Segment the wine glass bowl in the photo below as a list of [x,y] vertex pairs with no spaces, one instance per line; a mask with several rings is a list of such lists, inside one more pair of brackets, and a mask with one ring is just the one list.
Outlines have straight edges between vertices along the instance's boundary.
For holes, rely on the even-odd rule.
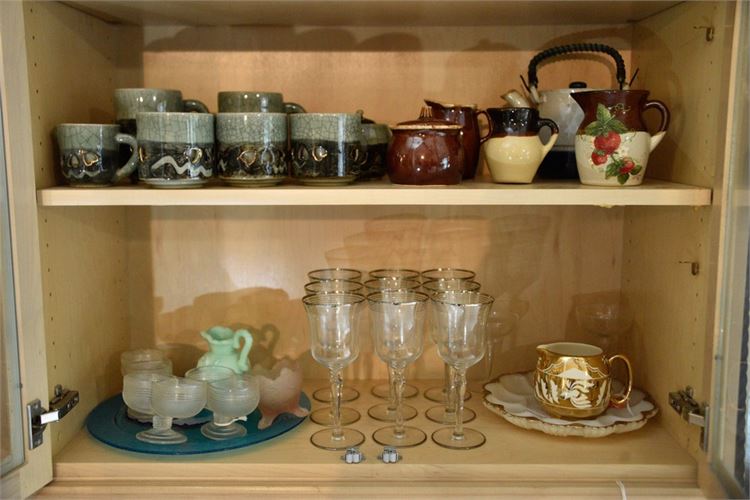
[[312,281],[304,285],[304,287],[306,294],[327,293],[335,292],[356,293],[361,293],[363,288],[363,284],[356,281],[337,279],[331,279],[333,280]]
[[575,307],[576,320],[581,328],[598,338],[602,348],[606,351],[610,348],[612,342],[632,328],[634,320],[634,314],[628,303],[621,299],[615,299],[608,301],[580,304]]
[[152,403],[152,383],[170,378],[168,376],[160,373],[143,372],[127,373],[123,379],[123,390],[122,394],[123,400],[128,409],[138,413],[138,418],[150,418],[153,416]]
[[360,271],[354,269],[344,268],[327,268],[323,269],[318,269],[308,272],[307,276],[312,281],[346,280],[353,281],[360,281],[362,274]]
[[447,279],[472,280],[476,277],[476,273],[470,270],[457,268],[434,268],[422,272],[421,275],[423,281],[433,281]]
[[401,279],[418,280],[420,276],[420,272],[412,269],[394,268],[384,268],[382,269],[377,269],[369,272],[370,278],[378,279],[382,278],[395,279]]
[[204,424],[201,428],[201,432],[205,437],[215,440],[225,440],[244,436],[248,433],[245,427],[235,422],[239,420],[246,420],[248,414],[252,413],[257,407],[260,399],[260,390],[258,378],[252,377],[242,377],[240,378],[228,378],[209,383],[207,389],[207,406],[212,410],[214,415],[211,422]]

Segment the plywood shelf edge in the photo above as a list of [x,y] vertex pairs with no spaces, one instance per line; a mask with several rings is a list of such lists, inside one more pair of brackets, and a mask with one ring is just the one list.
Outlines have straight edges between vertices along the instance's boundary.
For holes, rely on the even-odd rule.
[[469,181],[457,186],[430,186],[418,187],[394,185],[386,182],[361,183],[342,187],[306,187],[292,184],[269,188],[234,188],[217,186],[198,189],[161,190],[138,186],[128,186],[94,189],[88,188],[54,187],[37,190],[38,205],[46,207],[63,206],[311,206],[373,205],[392,206],[459,205],[471,206],[512,205],[561,205],[616,206],[705,206],[711,203],[711,189],[655,180],[647,180],[642,186],[625,188],[583,186],[576,181],[542,181],[527,185],[502,185],[478,181]]

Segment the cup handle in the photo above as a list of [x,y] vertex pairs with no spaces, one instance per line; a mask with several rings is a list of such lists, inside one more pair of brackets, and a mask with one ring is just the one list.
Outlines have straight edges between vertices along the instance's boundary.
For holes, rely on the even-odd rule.
[[292,102],[284,102],[284,106],[286,114],[302,113],[306,113],[306,111],[302,105]]
[[630,396],[632,388],[632,368],[629,359],[624,355],[618,354],[614,355],[608,359],[608,364],[612,364],[613,361],[618,359],[624,362],[627,370],[628,376],[627,388],[625,393],[622,397],[618,398],[614,396],[611,397],[611,403],[618,406],[626,403]]
[[240,338],[244,338],[244,344],[238,358],[238,365],[246,372],[249,368],[249,364],[247,359],[253,343],[253,339],[249,331],[244,329],[240,329],[235,332],[233,343],[233,348],[235,349],[239,348],[240,342]]
[[125,164],[114,173],[113,184],[122,179],[131,175],[136,169],[138,162],[138,146],[136,138],[130,134],[118,133],[115,137],[115,141],[119,144],[127,144],[131,149],[131,155]]
[[191,112],[208,113],[209,111],[206,105],[200,101],[192,99],[183,100],[183,108],[185,112]]
[[558,138],[559,133],[559,129],[557,125],[553,120],[546,118],[539,118],[538,122],[539,128],[546,127],[550,129],[552,134],[547,143],[543,145],[543,159],[554,145]]
[[652,100],[646,102],[643,108],[644,111],[648,109],[657,109],[661,115],[661,121],[657,133],[653,134],[650,141],[649,148],[651,152],[662,140],[669,126],[671,116],[667,107],[663,102],[656,100]]
[[492,135],[493,131],[492,122],[489,116],[485,110],[481,110],[475,113],[478,121],[478,117],[483,115],[487,121],[488,125],[488,132],[485,136],[480,136],[479,141],[480,139],[480,144],[483,143]]

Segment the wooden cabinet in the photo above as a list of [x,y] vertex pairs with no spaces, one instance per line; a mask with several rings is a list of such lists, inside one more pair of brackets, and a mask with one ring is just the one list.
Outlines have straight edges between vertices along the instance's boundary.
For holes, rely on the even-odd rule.
[[[698,401],[711,401],[724,173],[726,161],[727,103],[732,103],[739,3],[729,2],[612,2],[392,1],[108,2],[77,0],[64,2],[23,2],[22,13],[25,66],[4,69],[28,73],[28,116],[10,125],[26,128],[31,152],[9,169],[33,171],[37,199],[38,251],[48,385],[61,384],[81,391],[80,406],[48,433],[55,479],[41,494],[212,492],[303,495],[357,492],[374,496],[396,486],[422,494],[619,494],[621,485],[632,495],[662,492],[684,496],[717,490],[696,427],[689,426],[668,404],[668,393],[691,385]],[[354,426],[366,434],[366,464],[344,465],[338,454],[315,449],[307,442],[316,425],[307,421],[290,435],[257,447],[211,456],[165,459],[120,452],[93,441],[82,427],[89,410],[122,388],[117,356],[125,349],[157,345],[170,351],[177,373],[194,363],[203,344],[197,332],[215,324],[249,327],[257,337],[251,361],[288,356],[301,359],[309,389],[322,384],[325,373],[309,356],[302,297],[306,270],[333,265],[359,268],[460,266],[476,270],[484,289],[521,309],[519,325],[497,349],[496,374],[532,369],[537,343],[565,339],[592,341],[576,323],[572,306],[589,296],[623,291],[635,311],[635,325],[615,346],[633,359],[637,384],[653,395],[661,414],[639,432],[600,440],[558,439],[512,427],[483,408],[478,394],[469,402],[489,442],[477,451],[451,452],[429,442],[406,452],[398,465],[379,464],[370,434],[377,426],[365,416]],[[573,181],[540,182],[525,186],[492,185],[484,171],[479,179],[453,187],[408,188],[375,181],[336,189],[288,185],[257,190],[213,186],[197,190],[164,191],[126,186],[93,190],[62,187],[52,133],[58,122],[113,122],[113,89],[120,87],[177,88],[215,109],[218,90],[274,90],[316,112],[361,110],[377,121],[392,123],[417,117],[423,97],[477,103],[480,108],[501,104],[500,94],[517,87],[531,57],[542,48],[577,41],[599,41],[616,47],[624,56],[629,75],[639,69],[635,84],[672,107],[673,125],[650,161],[644,186],[621,189],[585,187]],[[540,88],[559,88],[583,79],[592,87],[614,86],[612,63],[596,57],[572,57],[540,68]],[[365,415],[372,383],[386,374],[367,340],[361,356],[344,377],[364,395],[354,403]],[[441,376],[442,366],[430,345],[408,375],[422,387]],[[427,429],[438,428],[420,415],[415,422]],[[421,397],[415,405],[421,411],[429,405]]]

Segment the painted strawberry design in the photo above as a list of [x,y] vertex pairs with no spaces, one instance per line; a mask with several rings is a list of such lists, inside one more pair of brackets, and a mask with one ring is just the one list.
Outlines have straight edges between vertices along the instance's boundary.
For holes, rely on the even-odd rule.
[[611,130],[605,134],[597,136],[594,141],[594,147],[598,150],[610,154],[614,153],[621,144],[621,138],[619,134],[613,130]]
[[591,158],[592,162],[596,165],[601,165],[607,162],[609,155],[601,151],[597,150],[596,150],[592,153]]
[[619,171],[620,174],[629,174],[635,167],[635,163],[629,158],[625,158],[622,166]]

